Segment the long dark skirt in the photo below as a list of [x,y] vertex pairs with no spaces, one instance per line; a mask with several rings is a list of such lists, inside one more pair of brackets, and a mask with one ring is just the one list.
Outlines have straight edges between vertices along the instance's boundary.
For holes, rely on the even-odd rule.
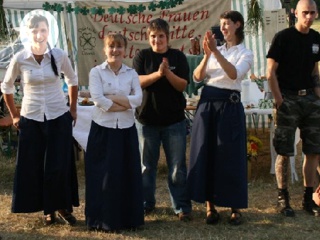
[[113,129],[100,126],[94,122],[92,122],[88,140],[87,150],[85,158],[86,188],[86,204],[85,209],[86,223],[89,228],[111,231],[129,228],[135,228],[144,224],[143,194],[140,155],[138,141],[137,131],[135,126],[125,129]]
[[240,101],[240,94],[234,91],[204,86],[195,116],[193,125],[191,139],[190,162],[188,176],[188,186],[191,199],[198,202],[211,201],[217,206],[237,208],[247,208],[248,203],[247,182],[246,137],[245,115],[242,103]]
[[20,127],[16,167],[14,184],[12,208],[12,212],[17,213],[22,213],[35,212],[43,210],[45,215],[60,209],[66,209],[72,212],[72,206],[79,206],[78,185],[73,147],[72,128],[72,118],[70,112],[66,112],[65,114],[53,120],[46,120],[43,122],[39,122],[25,118],[21,116],[19,125]]

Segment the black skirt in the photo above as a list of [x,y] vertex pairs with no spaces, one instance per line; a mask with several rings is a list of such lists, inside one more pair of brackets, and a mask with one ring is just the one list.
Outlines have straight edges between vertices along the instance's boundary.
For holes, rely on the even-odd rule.
[[88,228],[99,229],[109,231],[131,228],[136,228],[144,224],[143,192],[140,156],[136,126],[125,129],[115,129],[103,127],[93,122],[92,122],[88,140],[87,150],[85,158],[86,194],[86,204],[85,208],[86,222]]
[[248,204],[247,181],[246,134],[245,115],[243,106],[240,100],[240,93],[232,90],[228,90],[205,86],[202,92],[193,123],[191,139],[190,162],[188,176],[188,186],[191,199],[198,202],[212,201],[217,206],[237,208],[247,208]]
[[56,119],[39,122],[25,118],[21,116],[19,124],[20,130],[18,144],[17,160],[14,183],[12,208],[12,212],[17,213],[22,213],[35,212],[43,210],[45,215],[60,209],[66,209],[72,213],[72,206],[79,206],[78,185],[76,169],[73,146],[72,127],[72,117],[69,111],[66,113]]

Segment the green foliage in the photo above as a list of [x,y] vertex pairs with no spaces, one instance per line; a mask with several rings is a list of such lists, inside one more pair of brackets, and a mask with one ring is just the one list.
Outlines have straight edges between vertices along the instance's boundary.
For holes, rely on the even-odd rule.
[[248,17],[246,23],[246,27],[249,32],[253,34],[257,34],[259,30],[260,26],[262,29],[264,28],[263,11],[259,3],[259,0],[250,0],[247,4],[247,9]]
[[6,24],[5,15],[3,8],[3,0],[0,0],[0,42],[7,39],[8,37],[8,32]]
[[[135,4],[131,4],[128,8],[123,8],[121,5],[119,8],[111,7],[107,9],[103,9],[102,7],[99,7],[99,9],[93,8],[89,9],[85,7],[82,8],[78,7],[72,8],[71,4],[67,4],[66,11],[69,13],[73,12],[76,14],[82,13],[80,14],[86,15],[90,13],[92,14],[96,14],[103,15],[106,11],[110,14],[114,14],[116,13],[121,14],[125,14],[126,12],[130,14],[134,14],[141,13],[148,9],[152,11],[156,11],[158,9],[168,9],[173,8],[179,5],[183,4],[184,0],[164,0],[157,2],[153,1],[148,4],[148,8],[140,3]],[[43,9],[49,11],[51,10],[59,12],[63,11],[64,9],[61,4],[57,3],[51,4],[49,2],[45,2],[42,6]],[[4,0],[0,0],[0,2],[2,1]]]

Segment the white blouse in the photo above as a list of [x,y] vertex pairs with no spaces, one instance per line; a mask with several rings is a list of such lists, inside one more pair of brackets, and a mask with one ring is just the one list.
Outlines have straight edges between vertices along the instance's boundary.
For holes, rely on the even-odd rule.
[[208,76],[205,82],[206,85],[224,89],[229,89],[234,90],[241,91],[241,82],[245,77],[247,73],[250,69],[253,63],[253,54],[251,50],[246,49],[243,43],[234,46],[229,49],[227,49],[225,44],[217,48],[220,52],[230,63],[234,65],[237,71],[237,79],[233,80],[229,78],[216,59],[212,53],[208,61],[207,66],[206,72]]
[[14,94],[15,90],[14,82],[19,74],[20,76],[24,95],[22,101],[21,112],[20,114],[26,118],[42,122],[44,121],[44,115],[48,121],[49,120],[54,119],[62,115],[69,110],[66,98],[63,91],[60,76],[56,76],[53,71],[51,65],[51,53],[54,56],[59,73],[64,72],[65,80],[68,86],[78,86],[78,79],[72,67],[69,59],[67,53],[60,49],[56,48],[52,48],[51,51],[46,50],[44,57],[40,64],[35,59],[31,51],[29,50],[24,50],[14,55],[5,74],[4,80],[1,84],[1,91],[5,94]]
[[[132,127],[135,121],[134,114],[135,108],[141,105],[142,99],[142,90],[140,84],[138,75],[135,70],[123,64],[117,76],[109,67],[108,63],[105,62],[91,69],[89,76],[89,88],[92,99],[95,104],[92,117],[93,121],[97,123],[98,125],[110,128],[118,128],[122,129]],[[105,95],[122,95],[127,97],[131,106],[131,109],[119,112],[109,112],[108,110],[113,104],[112,100],[108,99]]]

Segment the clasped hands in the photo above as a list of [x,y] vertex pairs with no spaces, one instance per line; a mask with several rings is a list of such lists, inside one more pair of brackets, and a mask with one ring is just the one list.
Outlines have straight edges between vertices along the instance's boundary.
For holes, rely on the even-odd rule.
[[207,31],[204,36],[203,45],[204,53],[209,56],[211,53],[212,51],[213,53],[217,51],[217,43],[215,37],[215,36],[211,31]]
[[171,71],[169,63],[167,58],[163,57],[162,61],[159,67],[158,72],[159,72],[161,77],[164,76],[166,76],[168,72],[170,72]]

